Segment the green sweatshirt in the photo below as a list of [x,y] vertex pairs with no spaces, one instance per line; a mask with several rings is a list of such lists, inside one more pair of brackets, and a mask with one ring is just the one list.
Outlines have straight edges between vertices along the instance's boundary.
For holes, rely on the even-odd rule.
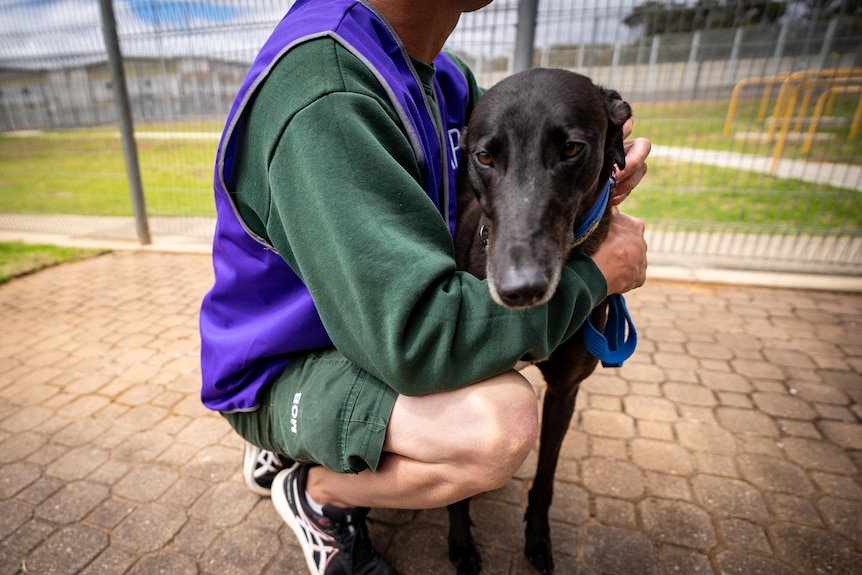
[[[451,234],[439,212],[422,188],[420,170],[407,136],[383,87],[356,57],[327,37],[297,46],[279,61],[256,94],[242,132],[231,184],[245,225],[270,243],[309,288],[325,327],[337,349],[355,363],[393,387],[399,394],[418,395],[458,388],[509,370],[519,360],[539,360],[571,336],[606,295],[606,281],[591,259],[579,256],[565,266],[558,290],[548,304],[527,310],[508,310],[493,302],[485,282],[455,268]],[[414,61],[428,94],[434,68]],[[470,71],[464,66],[475,99],[480,95]]]

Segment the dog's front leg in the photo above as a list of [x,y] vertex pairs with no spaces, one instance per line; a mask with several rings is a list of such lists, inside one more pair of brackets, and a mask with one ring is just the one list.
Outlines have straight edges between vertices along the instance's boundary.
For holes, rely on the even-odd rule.
[[[549,511],[553,496],[554,477],[562,444],[574,413],[577,394],[580,383],[594,371],[598,362],[585,348],[578,333],[560,347],[546,360],[538,364],[546,382],[547,387],[543,403],[542,422],[539,455],[536,474],[529,493],[528,506],[525,515],[525,553],[529,561],[540,573],[553,573],[554,563],[550,538]],[[604,321],[601,309],[594,319],[603,325]]]
[[449,533],[448,537],[449,557],[450,561],[454,566],[458,575],[474,575],[480,573],[482,560],[471,533],[472,522],[469,513],[470,498],[468,498],[447,506],[449,517]]
[[574,410],[576,391],[560,394],[553,392],[549,387],[544,398],[539,456],[536,475],[529,493],[528,506],[525,515],[525,553],[530,563],[541,573],[552,573],[554,566],[550,536],[550,529],[548,516],[553,494],[554,476],[561,446]]

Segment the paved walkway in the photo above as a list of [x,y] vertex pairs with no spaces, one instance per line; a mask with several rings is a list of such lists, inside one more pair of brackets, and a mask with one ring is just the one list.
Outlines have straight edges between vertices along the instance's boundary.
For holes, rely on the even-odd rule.
[[[703,234],[661,230],[651,230],[648,226],[645,236],[649,245],[650,277],[686,281],[826,289],[837,291],[862,292],[862,237],[821,238],[810,241],[797,237],[791,242],[775,241],[775,237],[729,233]],[[30,243],[128,250],[211,254],[215,218],[199,217],[178,218],[156,217],[148,218],[152,243],[144,246],[137,242],[134,218],[90,217],[85,216],[0,214],[0,241],[22,241]],[[769,272],[767,266],[779,269],[781,273]],[[740,262],[747,263],[750,269],[740,269]]]
[[[774,175],[779,178],[795,178],[807,182],[827,184],[836,187],[862,191],[862,166],[838,163],[820,162],[801,159],[780,158],[776,166]],[[735,169],[769,174],[773,161],[773,157],[703,149],[656,145],[652,147],[650,158],[666,158],[678,161],[697,163]]]
[[[630,575],[761,574],[862,574],[862,294],[652,281],[627,299],[642,335],[639,350],[623,369],[597,372],[582,388],[577,415],[564,446],[552,514],[557,573]],[[290,530],[279,521],[269,502],[246,491],[240,477],[241,443],[223,420],[199,405],[197,309],[212,277],[208,255],[119,251],[22,277],[0,288],[0,574],[304,573],[304,565]],[[522,514],[536,457],[531,457],[515,479],[501,490],[479,497],[474,506],[475,534],[484,554],[486,574],[531,573],[522,556]],[[451,573],[446,556],[444,511],[373,511],[372,536],[385,555],[405,575]],[[542,382],[532,367],[527,372],[541,395]]]

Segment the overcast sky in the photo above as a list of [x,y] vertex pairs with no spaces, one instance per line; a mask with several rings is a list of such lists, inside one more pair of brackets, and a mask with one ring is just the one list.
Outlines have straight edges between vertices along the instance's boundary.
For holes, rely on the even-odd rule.
[[[196,55],[242,60],[250,60],[291,2],[287,0],[113,0],[122,51],[128,56],[159,56]],[[99,0],[0,0],[0,60],[36,65],[46,57],[79,57],[95,59],[104,57]],[[536,37],[537,46],[595,41],[601,43],[630,41],[635,34],[618,22],[636,0],[540,0],[540,19]],[[517,0],[498,0],[476,14],[466,15],[450,40],[449,47],[474,53],[497,54],[508,49],[514,40]]]

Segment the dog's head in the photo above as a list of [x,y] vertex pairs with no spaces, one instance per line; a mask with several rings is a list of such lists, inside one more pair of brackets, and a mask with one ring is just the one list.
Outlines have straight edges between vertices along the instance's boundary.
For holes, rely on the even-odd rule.
[[[615,163],[622,169],[625,165],[622,126],[631,115],[631,109],[617,92],[598,87],[587,77],[559,69],[534,69],[510,76],[487,91],[477,104],[462,139],[463,160],[458,193],[475,193],[482,208],[487,238],[487,259],[486,272],[492,297],[502,306],[517,308],[543,304],[552,296],[558,284],[562,267],[572,247],[573,231],[582,215],[591,208],[611,174]],[[591,237],[581,249],[594,250],[606,232],[600,226],[595,239]]]

